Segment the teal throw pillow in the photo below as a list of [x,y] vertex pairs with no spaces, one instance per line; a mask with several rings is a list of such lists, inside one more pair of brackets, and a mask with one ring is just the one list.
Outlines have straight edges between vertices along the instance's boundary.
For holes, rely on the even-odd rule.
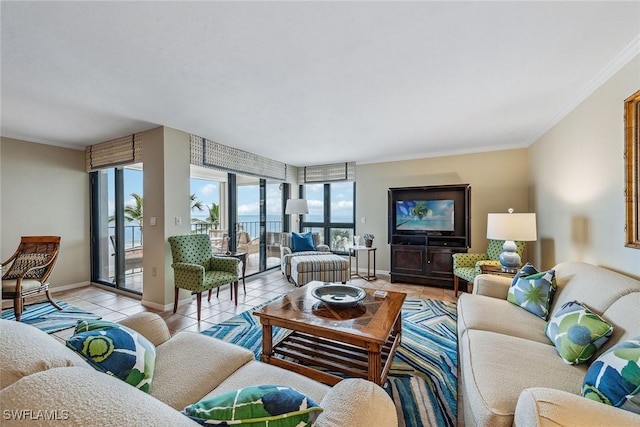
[[520,277],[510,286],[507,297],[508,301],[523,308],[528,311],[545,320],[548,318],[550,305],[556,289],[555,270],[549,270],[524,277]]
[[315,251],[316,249],[314,245],[312,235],[310,232],[304,233],[300,233],[292,232],[292,252]]
[[592,363],[587,372],[582,387],[582,396],[606,404],[640,414],[640,336],[620,343],[605,352]]
[[82,320],[77,323],[74,335],[67,339],[66,345],[82,356],[96,369],[118,378],[139,389],[148,393],[151,385],[155,365],[156,355],[155,346],[143,336],[131,329],[119,324],[102,320]]
[[292,388],[275,385],[258,385],[232,391],[206,399],[186,407],[182,412],[197,422],[204,425],[231,425],[240,424],[244,426],[261,427],[300,427],[312,425],[322,410],[312,399]]
[[613,327],[599,316],[577,301],[572,301],[566,303],[554,314],[545,327],[545,333],[553,343],[565,363],[574,365],[588,361],[595,353],[609,338],[613,332]]

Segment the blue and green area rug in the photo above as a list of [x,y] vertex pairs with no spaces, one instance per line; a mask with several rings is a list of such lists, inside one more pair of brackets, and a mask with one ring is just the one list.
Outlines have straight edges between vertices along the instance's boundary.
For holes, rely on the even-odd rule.
[[[61,301],[56,301],[59,306],[64,310],[57,310],[53,305],[48,302],[35,304],[26,306],[21,317],[21,323],[29,324],[42,330],[47,333],[53,333],[68,328],[75,327],[78,320],[93,319],[100,319],[101,317]],[[12,308],[2,310],[2,319],[9,320],[15,320],[14,309]]]
[[[457,359],[456,304],[437,300],[407,298],[402,309],[403,328],[402,342],[397,350],[391,370],[384,388],[393,400],[398,410],[400,426],[457,426]],[[262,330],[258,319],[251,314],[257,307],[202,332],[203,334],[242,346],[252,351],[258,361],[261,354]],[[274,326],[274,343],[289,331]]]

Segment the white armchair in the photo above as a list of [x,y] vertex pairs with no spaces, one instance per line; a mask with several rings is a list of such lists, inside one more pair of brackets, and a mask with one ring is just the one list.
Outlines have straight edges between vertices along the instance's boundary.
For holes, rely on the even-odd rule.
[[329,246],[321,243],[322,241],[321,236],[319,232],[313,232],[312,235],[313,242],[316,249],[315,251],[311,251],[293,252],[292,245],[292,234],[284,231],[281,235],[280,256],[281,254],[281,272],[290,282],[291,276],[291,258],[295,256],[324,253],[331,254]]

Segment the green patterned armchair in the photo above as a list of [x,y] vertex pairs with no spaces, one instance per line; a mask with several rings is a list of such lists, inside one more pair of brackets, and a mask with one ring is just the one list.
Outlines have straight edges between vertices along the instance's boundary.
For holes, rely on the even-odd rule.
[[[473,282],[474,278],[481,273],[482,266],[494,266],[501,267],[499,256],[503,251],[504,240],[489,240],[489,242],[486,253],[457,253],[453,254],[454,291],[456,298],[458,293],[459,279],[462,279],[468,282]],[[517,247],[516,252],[522,257],[527,242],[515,242]]]
[[235,304],[238,304],[238,259],[230,257],[213,256],[210,238],[205,234],[189,234],[185,235],[172,236],[168,238],[172,252],[174,275],[175,296],[173,312],[175,313],[177,309],[179,289],[184,289],[196,294],[197,302],[197,318],[200,322],[201,312],[201,299],[203,291],[209,291],[208,301],[210,301],[213,287],[219,291],[219,287],[228,283],[232,284],[231,291],[233,299],[235,289]]

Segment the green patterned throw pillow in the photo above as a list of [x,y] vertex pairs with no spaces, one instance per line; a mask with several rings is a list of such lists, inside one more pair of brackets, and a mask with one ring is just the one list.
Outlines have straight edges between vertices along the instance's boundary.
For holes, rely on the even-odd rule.
[[593,362],[586,373],[582,388],[582,396],[606,404],[640,414],[640,335],[616,345],[604,353]]
[[311,426],[322,410],[312,399],[292,388],[274,385],[258,385],[232,391],[206,399],[186,407],[182,412],[197,422],[203,425],[219,425],[223,426],[241,424],[245,427],[298,427]]
[[66,345],[81,355],[96,369],[118,378],[137,388],[148,393],[151,385],[155,365],[156,355],[155,346],[143,336],[131,329],[119,324],[102,320],[82,320],[77,323],[74,335],[67,339]]
[[572,301],[566,303],[554,314],[545,327],[545,333],[554,344],[564,362],[573,365],[583,363],[589,360],[595,353],[609,338],[613,332],[613,327],[599,316],[577,301]]
[[550,271],[536,273],[525,277],[516,277],[509,289],[507,297],[508,301],[523,308],[528,311],[545,320],[548,318],[550,305],[556,289],[555,270],[548,270]]

